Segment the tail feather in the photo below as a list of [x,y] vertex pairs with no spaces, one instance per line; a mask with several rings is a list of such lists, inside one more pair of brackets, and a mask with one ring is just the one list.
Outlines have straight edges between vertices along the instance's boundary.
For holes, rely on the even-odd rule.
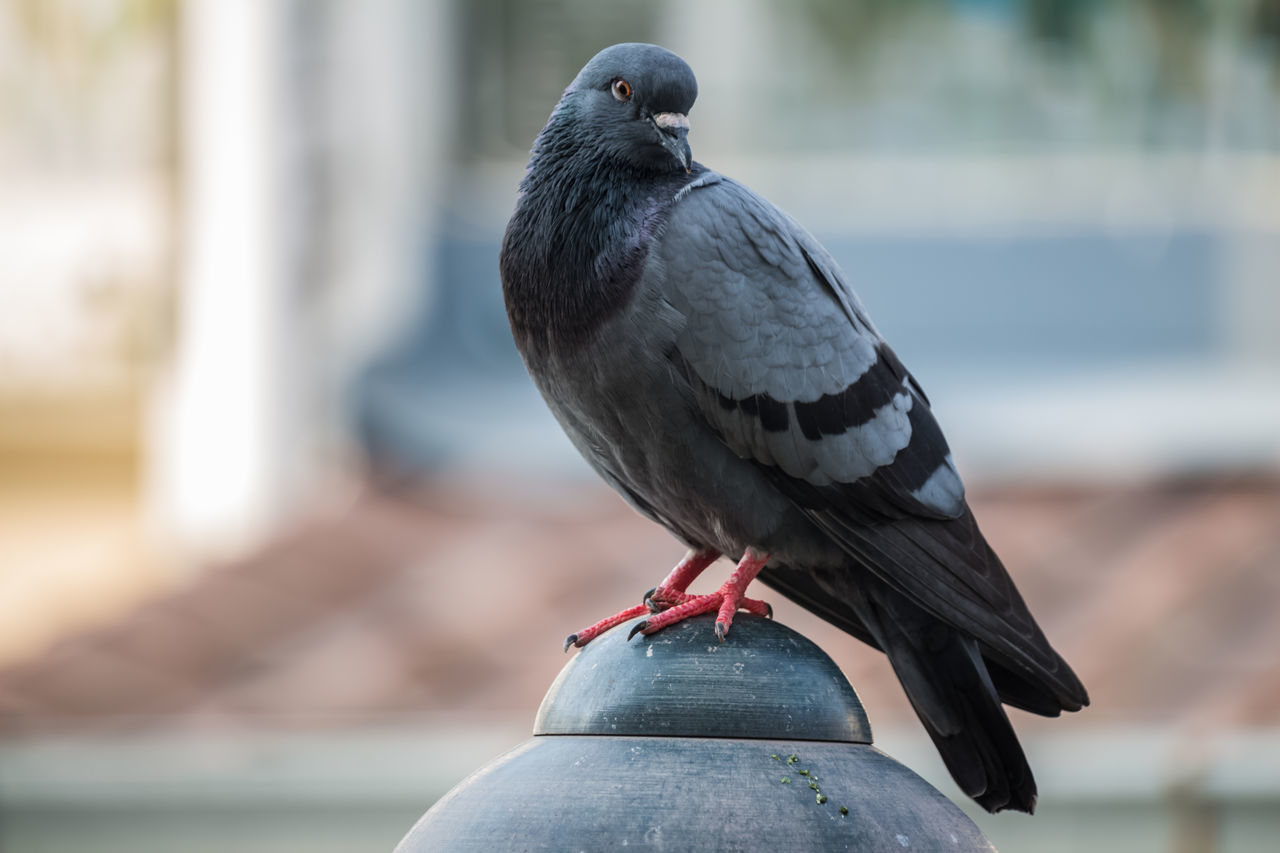
[[1033,812],[1038,794],[1034,776],[1001,702],[1044,716],[1057,716],[1064,710],[1077,710],[1080,703],[1064,700],[1055,681],[1040,678],[993,655],[974,638],[939,619],[870,573],[851,567],[845,573],[826,582],[839,584],[839,596],[818,582],[812,574],[780,564],[765,571],[760,578],[776,590],[887,655],[905,693],[960,789],[992,813],[1005,809]]
[[985,667],[1002,702],[1016,708],[1045,717],[1059,717],[1064,709],[1072,711],[1079,710],[1078,706],[1064,708],[1059,698],[1049,690],[1014,671],[1004,667],[1001,663],[984,656]]
[[1006,809],[1034,812],[1037,790],[1032,771],[1001,702],[976,642],[924,612],[893,591],[882,587],[866,599],[872,612],[862,617],[884,649],[912,705],[958,786],[991,813]]

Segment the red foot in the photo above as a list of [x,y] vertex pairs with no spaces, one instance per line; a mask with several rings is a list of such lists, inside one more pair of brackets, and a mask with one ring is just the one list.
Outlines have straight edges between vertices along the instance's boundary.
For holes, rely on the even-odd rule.
[[767,562],[769,556],[748,547],[733,573],[717,592],[702,596],[681,595],[684,601],[633,626],[629,638],[638,632],[648,635],[692,616],[718,609],[715,632],[721,643],[727,635],[737,609],[744,609],[761,616],[772,616],[771,608],[766,602],[745,598],[745,590]]
[[691,550],[662,583],[647,594],[643,605],[625,610],[568,637],[565,644],[566,652],[571,645],[580,647],[610,628],[639,615],[654,613],[650,617],[634,626],[627,639],[639,632],[648,635],[692,616],[718,609],[715,631],[721,642],[727,634],[736,611],[741,608],[756,615],[772,617],[772,609],[766,602],[744,597],[746,588],[767,562],[769,556],[749,547],[732,574],[717,592],[706,595],[689,595],[685,591],[690,583],[720,555],[710,550]]
[[567,637],[564,646],[566,653],[571,646],[582,647],[601,634],[615,626],[636,617],[651,612],[646,604],[641,604],[613,615]]
[[[708,598],[717,599],[717,606],[720,602],[721,591],[707,595],[693,595],[685,593],[668,592],[664,593],[653,592],[644,600],[649,612],[657,614],[688,603]],[[772,617],[772,608],[766,601],[743,597],[739,603],[739,609],[761,616]],[[707,610],[699,610],[688,615],[696,615]]]
[[630,608],[605,619],[567,637],[564,646],[566,653],[571,646],[582,647],[601,634],[615,626],[636,617],[662,608],[663,596],[670,594],[683,596],[689,584],[708,566],[719,558],[720,554],[712,550],[691,549],[673,569],[664,581],[646,594],[644,604]]

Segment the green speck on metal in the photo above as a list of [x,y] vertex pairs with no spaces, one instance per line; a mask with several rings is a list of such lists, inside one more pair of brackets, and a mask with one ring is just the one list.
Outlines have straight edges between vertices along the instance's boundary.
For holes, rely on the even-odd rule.
[[839,807],[840,814],[843,816],[847,816],[849,812],[848,808],[843,805]]
[[805,769],[798,769],[797,771],[799,775],[807,776],[809,775],[809,771]]
[[779,755],[777,754],[773,754],[772,753],[771,758],[776,761],[780,760]]
[[791,754],[787,760],[787,764],[792,765],[790,764],[795,764],[798,760],[797,754]]
[[807,786],[816,791],[818,791],[819,787],[816,782],[810,781]]
[[820,793],[816,794],[816,802],[820,805],[827,803],[827,796]]
[[792,782],[791,781],[790,777],[783,776],[780,780],[781,784],[789,784]]

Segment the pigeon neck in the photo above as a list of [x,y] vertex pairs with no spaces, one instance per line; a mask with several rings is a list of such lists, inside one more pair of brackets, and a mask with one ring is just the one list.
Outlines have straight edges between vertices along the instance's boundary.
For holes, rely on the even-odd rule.
[[650,244],[665,222],[678,190],[693,177],[688,175],[642,175],[616,168],[554,138],[541,139],[521,185],[521,196],[504,238],[500,264],[509,317],[520,348],[571,349],[586,343],[608,318],[626,305],[643,269]]

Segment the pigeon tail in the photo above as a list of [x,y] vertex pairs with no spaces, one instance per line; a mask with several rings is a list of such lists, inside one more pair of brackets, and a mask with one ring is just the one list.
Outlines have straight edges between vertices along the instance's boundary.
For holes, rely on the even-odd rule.
[[887,587],[871,590],[872,607],[882,618],[865,619],[886,653],[912,705],[960,789],[991,813],[1007,809],[1033,813],[1038,792],[1030,766],[1004,709],[976,641],[936,619]]

